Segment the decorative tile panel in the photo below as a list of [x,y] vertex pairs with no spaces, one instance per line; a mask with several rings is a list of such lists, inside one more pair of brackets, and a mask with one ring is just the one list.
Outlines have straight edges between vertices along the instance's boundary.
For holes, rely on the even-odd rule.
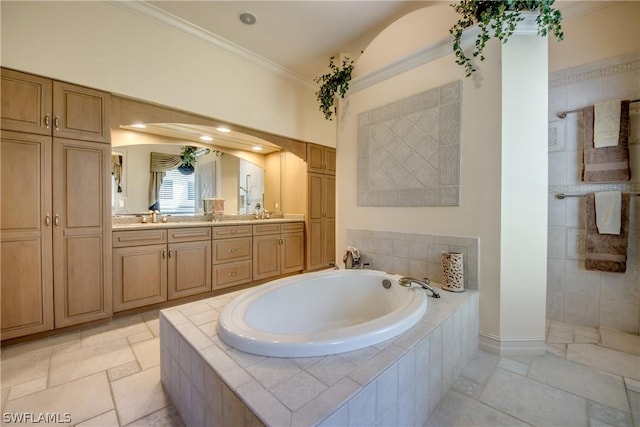
[[358,206],[456,206],[460,204],[461,111],[462,89],[461,81],[456,81],[378,108],[361,113],[358,118]]

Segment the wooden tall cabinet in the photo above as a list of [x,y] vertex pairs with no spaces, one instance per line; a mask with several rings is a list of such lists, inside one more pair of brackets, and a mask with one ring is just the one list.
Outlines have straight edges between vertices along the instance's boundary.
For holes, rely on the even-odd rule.
[[13,132],[3,131],[0,143],[0,239],[1,321],[3,338],[12,338],[53,329],[52,229],[52,195],[50,183],[51,171],[51,138],[45,136]]
[[312,173],[308,173],[308,197],[307,226],[307,270],[313,270],[328,267],[331,263],[335,263],[335,176],[326,174]]
[[107,196],[110,194],[110,161],[111,149],[110,145],[85,141],[53,138],[53,245],[55,324],[56,328],[68,326],[108,317],[112,315],[111,274],[110,204]]
[[0,185],[1,212],[0,223],[0,243],[2,247],[2,340],[109,317],[112,313],[111,289],[110,186],[109,94],[7,69],[0,69],[0,125],[2,132],[0,155],[2,170]]

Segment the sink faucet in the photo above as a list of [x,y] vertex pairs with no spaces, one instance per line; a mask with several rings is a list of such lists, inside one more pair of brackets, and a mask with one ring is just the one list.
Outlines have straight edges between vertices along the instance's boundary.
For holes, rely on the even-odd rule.
[[346,249],[346,252],[343,258],[343,262],[345,263],[345,269],[360,269],[364,267],[362,263],[362,259],[359,253],[358,249],[352,246],[348,246]]
[[431,292],[433,298],[440,298],[440,296],[430,284],[430,281],[427,277],[422,280],[417,279],[410,277],[403,277],[398,280],[398,284],[404,287],[410,288],[412,285],[414,283],[422,287],[422,288]]

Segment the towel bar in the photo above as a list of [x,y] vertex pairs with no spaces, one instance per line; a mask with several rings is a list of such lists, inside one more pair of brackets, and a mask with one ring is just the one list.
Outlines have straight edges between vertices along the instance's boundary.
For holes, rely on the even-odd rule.
[[[566,111],[557,112],[556,116],[562,119],[566,118],[567,114],[570,113],[579,112],[583,111],[583,108],[577,108],[579,109],[575,109]],[[630,103],[640,102],[640,99],[634,99],[636,100],[631,100]]]
[[[583,197],[587,195],[589,193],[578,193],[572,194],[558,193],[554,196],[559,199],[563,199],[569,197]],[[625,192],[623,193],[628,194],[632,197],[640,196],[640,192]]]

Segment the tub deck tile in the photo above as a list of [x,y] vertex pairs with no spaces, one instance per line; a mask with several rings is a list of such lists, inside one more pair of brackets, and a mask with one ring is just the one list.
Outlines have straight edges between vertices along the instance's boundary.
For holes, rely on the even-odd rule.
[[[202,316],[216,317],[209,307],[220,313],[233,298],[245,291],[239,291],[188,305],[183,311],[179,306],[161,311],[159,317],[163,364],[162,373],[164,387],[174,400],[185,399],[175,394],[181,389],[172,385],[178,379],[174,373],[184,372],[191,375],[192,391],[201,396],[204,415],[183,417],[189,426],[204,416],[205,423],[227,421],[247,425],[312,426],[335,421],[339,424],[354,425],[360,423],[365,413],[359,405],[369,395],[377,408],[377,388],[385,388],[385,380],[398,381],[398,395],[387,405],[389,410],[397,412],[392,419],[421,424],[438,402],[456,373],[451,359],[463,364],[477,349],[477,307],[468,308],[465,304],[477,305],[478,298],[476,290],[458,294],[442,292],[442,299],[429,299],[427,312],[419,322],[403,334],[377,345],[335,355],[301,358],[277,358],[252,355],[235,350],[222,341],[215,330],[215,322],[203,322]],[[429,396],[405,402],[407,384],[411,390]],[[222,395],[236,403],[227,411],[223,411]],[[374,423],[384,422],[382,415],[373,410]],[[202,370],[204,365],[204,385],[197,377]],[[178,411],[186,410],[185,405],[177,405]],[[199,356],[205,365],[194,362]],[[397,378],[388,378],[392,371]],[[182,356],[186,347],[188,357]]]

